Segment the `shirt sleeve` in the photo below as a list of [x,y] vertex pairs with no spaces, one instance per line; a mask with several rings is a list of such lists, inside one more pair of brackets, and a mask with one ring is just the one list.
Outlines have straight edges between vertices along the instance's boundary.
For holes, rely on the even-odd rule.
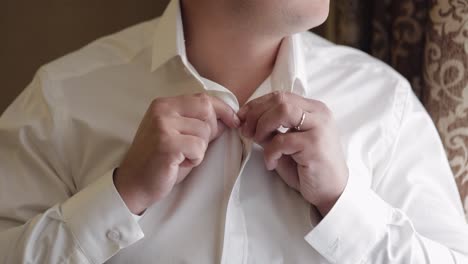
[[383,157],[384,162],[375,165],[372,175],[372,184],[365,184],[364,175],[360,174],[349,164],[350,178],[344,192],[330,212],[322,220],[304,239],[331,263],[455,263],[459,264],[468,263],[468,226],[464,217],[459,195],[441,140],[429,115],[408,86],[408,94],[396,139],[391,149]]
[[44,72],[39,72],[33,81],[0,118],[0,263],[103,263],[122,249],[136,242],[144,236],[140,227],[118,193],[113,182],[112,171],[106,174],[80,191],[76,190],[73,180],[63,158],[60,145],[64,137],[61,122],[66,118],[57,106],[61,105],[60,97],[55,96],[52,90],[53,86]]

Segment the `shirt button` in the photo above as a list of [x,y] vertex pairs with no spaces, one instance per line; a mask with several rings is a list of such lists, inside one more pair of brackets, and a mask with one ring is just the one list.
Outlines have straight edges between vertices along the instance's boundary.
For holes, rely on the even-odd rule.
[[112,230],[107,232],[107,238],[115,242],[120,241],[121,237],[121,236],[120,232],[119,232],[115,230]]

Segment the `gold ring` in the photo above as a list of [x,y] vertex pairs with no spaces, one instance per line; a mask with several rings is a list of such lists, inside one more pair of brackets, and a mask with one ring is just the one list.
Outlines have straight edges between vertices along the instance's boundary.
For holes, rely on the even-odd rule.
[[301,131],[301,127],[304,123],[306,115],[306,113],[304,110],[300,121],[298,125],[293,128],[297,131]]

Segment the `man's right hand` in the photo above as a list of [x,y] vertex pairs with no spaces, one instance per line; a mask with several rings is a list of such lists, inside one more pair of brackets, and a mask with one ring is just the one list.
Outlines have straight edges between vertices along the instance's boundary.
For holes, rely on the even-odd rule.
[[114,177],[115,186],[131,212],[135,214],[140,214],[154,203],[159,201],[168,195],[176,184],[185,179],[192,169],[198,166],[202,162],[209,143],[221,135],[225,128],[224,124],[231,128],[238,128],[240,124],[238,117],[232,108],[217,98],[202,93],[194,95],[185,95],[176,97],[158,98],[153,101],[146,113],[140,125],[132,144],[121,165],[116,171]]

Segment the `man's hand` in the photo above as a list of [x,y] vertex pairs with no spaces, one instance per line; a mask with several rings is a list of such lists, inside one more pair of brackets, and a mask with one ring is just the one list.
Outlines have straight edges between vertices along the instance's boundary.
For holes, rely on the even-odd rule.
[[[314,100],[301,97],[291,93],[275,92],[254,100],[243,106],[238,113],[239,117],[243,123],[241,127],[244,136],[251,138],[264,148],[264,156],[267,169],[276,171],[289,186],[300,192],[307,201],[316,206],[323,217],[329,212],[343,192],[348,180],[348,170],[341,147],[337,128],[334,122],[332,113],[324,103]],[[305,119],[298,132],[293,129],[286,133],[278,133],[277,130],[280,126],[292,128],[300,123],[303,113],[305,113]]]
[[135,214],[140,214],[154,203],[159,201],[168,195],[176,184],[184,180],[191,170],[202,162],[209,143],[221,135],[225,128],[224,123],[231,128],[238,128],[240,122],[235,112],[227,105],[219,99],[203,94],[164,98],[159,98],[154,100],[147,111],[140,125],[132,144],[121,165],[114,175],[114,181],[117,189],[130,210]]

